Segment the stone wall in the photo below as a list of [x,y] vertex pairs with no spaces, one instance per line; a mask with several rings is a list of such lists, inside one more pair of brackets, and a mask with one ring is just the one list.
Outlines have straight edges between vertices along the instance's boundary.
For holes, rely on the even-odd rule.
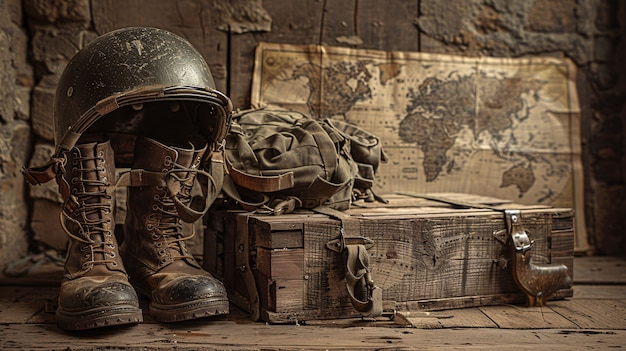
[[[212,70],[218,88],[229,95],[237,108],[248,108],[254,49],[259,41],[304,44],[321,44],[373,49],[516,57],[530,55],[567,56],[578,66],[578,87],[583,115],[583,138],[586,208],[586,216],[590,244],[601,253],[626,253],[626,213],[624,175],[626,171],[625,143],[626,125],[626,69],[622,64],[626,58],[625,28],[626,4],[618,0],[392,0],[388,1],[364,0],[321,1],[317,0],[238,0],[228,1],[206,0],[0,0],[0,47],[10,49],[0,51],[2,90],[0,150],[0,185],[3,189],[0,204],[0,226],[10,225],[17,238],[28,237],[36,243],[56,247],[63,239],[51,210],[57,208],[59,199],[54,184],[29,189],[30,214],[26,212],[19,167],[23,163],[42,164],[53,150],[51,112],[55,87],[64,66],[75,52],[98,35],[113,29],[132,25],[161,27],[186,37],[202,52]],[[1,244],[8,241],[6,231],[0,234]],[[29,220],[31,231],[26,229]]]
[[22,5],[20,0],[0,0],[0,270],[6,264],[22,257],[28,252],[28,245],[30,237],[28,227],[29,213],[26,200],[24,183],[20,170],[23,165],[29,161],[31,147],[31,128],[29,123],[30,107],[30,94],[33,87],[33,68],[29,65],[28,52],[29,38],[23,22]]

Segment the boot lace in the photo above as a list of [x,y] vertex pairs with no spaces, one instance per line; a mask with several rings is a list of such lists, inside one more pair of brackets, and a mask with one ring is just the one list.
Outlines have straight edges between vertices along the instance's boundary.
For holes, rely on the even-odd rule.
[[[106,176],[101,179],[85,179],[84,175],[88,172],[98,172],[102,173],[106,170],[102,167],[82,168],[86,161],[92,161],[96,160],[104,162],[104,154],[100,151],[96,157],[85,157],[78,155],[74,155],[74,162],[72,182],[71,199],[74,205],[67,205],[60,213],[60,222],[63,229],[69,237],[85,244],[80,248],[84,255],[83,269],[92,264],[117,264],[113,250],[116,247],[105,239],[113,235],[107,227],[112,223],[109,215],[111,210],[108,204],[113,196],[105,191],[110,184]],[[67,220],[74,223],[79,230],[77,236],[68,229],[66,224]],[[100,235],[102,239],[98,242],[92,238],[96,235]],[[94,191],[87,191],[87,189],[94,189]]]
[[[168,177],[172,177],[180,186],[180,191],[176,194],[169,195],[164,185],[155,187],[161,193],[154,196],[154,202],[152,208],[152,212],[149,216],[150,222],[155,224],[148,224],[147,229],[153,233],[152,239],[157,241],[156,245],[159,250],[159,254],[163,256],[167,251],[177,253],[170,258],[175,259],[183,259],[188,258],[193,259],[192,255],[188,253],[184,241],[191,239],[195,236],[195,229],[192,225],[191,235],[185,236],[183,232],[183,226],[175,206],[174,200],[172,196],[177,196],[182,203],[189,203],[191,200],[191,189],[193,181],[197,172],[197,168],[186,168],[174,162],[172,171],[168,171]],[[187,174],[187,177],[180,177],[179,174]]]

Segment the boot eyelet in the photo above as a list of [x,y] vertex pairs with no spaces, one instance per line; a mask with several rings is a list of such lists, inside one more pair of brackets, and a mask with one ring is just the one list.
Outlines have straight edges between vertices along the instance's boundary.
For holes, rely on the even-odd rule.
[[159,210],[158,209],[158,207],[156,204],[152,206],[152,210],[155,211]]
[[171,156],[167,155],[169,156],[165,156],[164,161],[164,165],[166,166],[170,166],[172,164],[172,160]]
[[75,177],[71,179],[71,183],[73,184],[77,184],[78,183],[78,179],[79,178]]
[[110,258],[115,258],[116,257],[115,253],[109,253]]
[[154,197],[154,200],[159,200],[160,196],[159,198],[159,195],[154,195],[153,199]]
[[152,234],[151,238],[155,241],[159,239],[159,236],[156,234]]
[[104,152],[103,151],[99,151],[98,153],[98,157],[103,158],[104,156]]
[[148,224],[147,223],[146,228],[148,231],[152,231],[154,228],[153,224]]
[[117,262],[113,261],[115,262],[111,262],[112,266],[118,266]]
[[82,264],[82,268],[86,269],[87,267],[88,269],[89,263],[86,262]]
[[162,245],[162,243],[160,242],[158,242],[155,244],[157,248],[160,248]]

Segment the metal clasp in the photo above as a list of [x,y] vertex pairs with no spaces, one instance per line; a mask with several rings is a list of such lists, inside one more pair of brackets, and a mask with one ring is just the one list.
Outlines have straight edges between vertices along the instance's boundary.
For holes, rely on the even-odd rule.
[[520,251],[524,253],[530,249],[534,245],[534,241],[531,241],[529,237],[522,224],[521,218],[521,214],[519,210],[505,210],[505,216],[507,224],[508,232],[513,244],[516,251]]
[[340,236],[327,242],[326,245],[327,248],[340,254],[348,245],[363,245],[367,250],[374,246],[374,241],[368,237],[360,236],[346,236],[345,237],[343,227],[340,232]]

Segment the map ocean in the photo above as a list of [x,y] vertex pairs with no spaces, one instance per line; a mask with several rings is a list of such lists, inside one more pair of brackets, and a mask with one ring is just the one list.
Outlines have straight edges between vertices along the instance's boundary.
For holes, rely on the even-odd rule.
[[550,58],[478,58],[418,53],[374,51],[322,46],[300,46],[263,43],[258,46],[252,90],[252,106],[276,105],[311,114],[318,118],[344,119],[381,137],[390,160],[379,169],[377,189],[379,193],[408,192],[462,192],[508,199],[519,203],[574,207],[581,205],[582,181],[580,162],[580,113],[575,86],[575,67],[568,59]]

